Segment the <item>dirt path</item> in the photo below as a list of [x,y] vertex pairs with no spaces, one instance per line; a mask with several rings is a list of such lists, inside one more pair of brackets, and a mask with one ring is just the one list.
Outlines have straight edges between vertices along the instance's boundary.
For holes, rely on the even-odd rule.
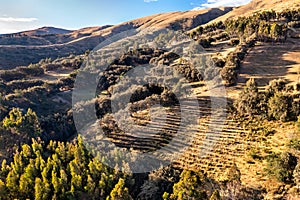
[[59,80],[61,78],[68,77],[69,75],[73,70],[69,70],[70,69],[66,70],[61,70],[51,71],[45,72],[45,74],[44,75],[39,78],[44,81],[51,82]]

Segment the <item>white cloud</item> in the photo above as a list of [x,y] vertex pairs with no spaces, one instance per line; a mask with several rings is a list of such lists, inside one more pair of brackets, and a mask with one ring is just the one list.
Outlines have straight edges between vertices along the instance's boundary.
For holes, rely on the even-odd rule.
[[228,6],[238,6],[246,4],[250,2],[252,0],[207,0],[206,3],[201,4],[193,9],[193,10],[197,10],[201,9],[210,8],[225,7]]
[[10,17],[6,15],[2,15],[1,17],[0,15],[0,34],[11,33],[19,32],[21,31],[34,29],[41,26],[37,18],[26,18]]
[[159,0],[144,0],[144,2],[148,3],[153,2],[157,2]]
[[20,18],[8,17],[4,16],[6,17],[0,17],[0,22],[31,22],[39,20],[36,18]]

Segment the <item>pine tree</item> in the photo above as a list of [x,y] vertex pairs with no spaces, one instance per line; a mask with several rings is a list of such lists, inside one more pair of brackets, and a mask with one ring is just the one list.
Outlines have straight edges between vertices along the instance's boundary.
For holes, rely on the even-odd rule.
[[40,124],[38,120],[38,118],[35,112],[34,112],[29,108],[24,116],[23,124],[23,131],[26,131],[29,135],[34,136],[39,136],[41,133],[41,129]]
[[7,189],[4,182],[0,179],[0,193],[2,196],[6,196],[7,194]]
[[15,170],[11,170],[8,174],[6,180],[6,186],[8,189],[11,195],[12,196],[16,197],[19,191],[19,175]]
[[35,191],[34,199],[37,200],[43,200],[43,191],[44,193],[43,188],[43,184],[41,179],[40,178],[36,178],[35,181],[34,191]]
[[203,185],[204,178],[202,174],[199,174],[192,171],[186,170],[185,170],[180,174],[180,179],[178,183],[174,184],[173,189],[173,193],[171,196],[172,199],[182,200],[195,199],[193,200],[200,199],[206,199],[207,195],[205,191],[202,187],[203,187],[202,183]]
[[133,200],[133,199],[130,195],[127,187],[125,187],[125,180],[121,178],[120,178],[118,182],[115,186],[113,190],[112,190],[110,194],[107,198],[107,200]]

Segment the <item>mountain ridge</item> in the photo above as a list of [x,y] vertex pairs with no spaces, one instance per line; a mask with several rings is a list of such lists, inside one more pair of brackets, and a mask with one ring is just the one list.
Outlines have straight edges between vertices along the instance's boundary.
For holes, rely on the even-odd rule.
[[[8,69],[23,65],[27,65],[31,63],[35,63],[42,59],[50,57],[51,58],[55,58],[69,55],[70,54],[81,54],[88,50],[93,49],[102,41],[111,36],[121,32],[139,28],[141,29],[146,28],[167,28],[175,30],[189,30],[193,28],[206,23],[232,10],[231,6],[226,8],[213,8],[195,11],[175,12],[163,13],[144,17],[126,22],[113,26],[109,25],[105,26],[85,28],[73,31],[65,34],[28,36],[26,35],[12,35],[15,37],[10,37],[0,36],[0,50],[1,54],[0,59],[0,68]],[[16,52],[18,52],[18,56],[16,56]]]

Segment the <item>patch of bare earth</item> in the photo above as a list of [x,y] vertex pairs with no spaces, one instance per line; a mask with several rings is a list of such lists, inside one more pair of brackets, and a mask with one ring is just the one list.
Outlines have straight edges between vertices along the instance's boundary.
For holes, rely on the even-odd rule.
[[39,78],[42,78],[40,79],[44,81],[51,82],[56,81],[62,78],[68,77],[73,70],[69,69],[61,69],[63,70],[49,71],[45,72],[45,74]]
[[231,98],[236,99],[241,90],[244,88],[246,81],[254,77],[257,83],[260,89],[264,89],[266,85],[268,85],[269,81],[280,78],[285,80],[290,83],[300,82],[300,39],[294,39],[290,38],[284,43],[258,43],[249,53],[244,60],[241,67],[239,74],[237,85],[228,89],[228,97]]

